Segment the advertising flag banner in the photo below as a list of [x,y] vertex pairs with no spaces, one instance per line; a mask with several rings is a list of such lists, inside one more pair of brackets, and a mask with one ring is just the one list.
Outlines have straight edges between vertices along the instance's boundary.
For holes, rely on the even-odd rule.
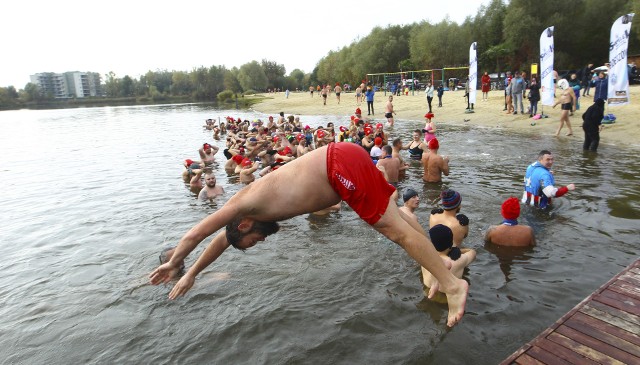
[[553,82],[554,46],[554,37],[553,39],[554,25],[545,29],[540,36],[540,83],[541,99],[542,105],[552,106],[554,105],[555,85]]
[[469,52],[469,70],[468,85],[469,99],[469,103],[474,104],[476,101],[477,77],[477,42],[473,42],[470,47]]
[[627,60],[627,55],[630,32],[631,23],[634,13],[630,13],[622,16],[615,21],[611,29],[609,51],[609,61],[607,99],[608,106],[619,106],[629,104],[629,84]]

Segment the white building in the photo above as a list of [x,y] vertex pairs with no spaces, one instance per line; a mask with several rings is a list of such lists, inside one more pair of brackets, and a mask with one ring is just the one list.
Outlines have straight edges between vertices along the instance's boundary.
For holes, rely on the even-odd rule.
[[91,72],[83,72],[73,71],[75,72],[55,73],[38,73],[30,76],[31,83],[37,85],[40,90],[46,95],[50,94],[55,98],[81,98],[93,96],[102,96],[101,83],[101,78],[99,73]]

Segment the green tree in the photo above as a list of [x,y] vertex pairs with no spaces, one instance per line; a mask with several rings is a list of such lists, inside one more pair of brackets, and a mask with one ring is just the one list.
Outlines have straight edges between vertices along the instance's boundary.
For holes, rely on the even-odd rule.
[[269,81],[266,75],[262,66],[256,61],[252,61],[241,66],[238,73],[237,78],[243,90],[250,90],[263,91],[267,88]]
[[268,80],[266,88],[283,88],[283,82],[286,71],[285,67],[281,64],[277,64],[276,62],[263,59],[261,64],[264,74]]

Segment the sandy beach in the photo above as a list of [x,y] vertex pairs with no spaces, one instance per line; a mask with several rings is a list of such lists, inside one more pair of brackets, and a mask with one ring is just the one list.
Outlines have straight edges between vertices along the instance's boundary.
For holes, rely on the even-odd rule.
[[[540,134],[553,136],[559,124],[560,106],[555,108],[544,106],[544,114],[549,117],[533,121],[527,114],[507,115],[504,111],[504,91],[490,91],[488,101],[482,101],[482,92],[477,92],[477,102],[474,107],[474,113],[465,113],[467,105],[463,91],[447,91],[443,97],[443,107],[437,108],[437,97],[432,101],[434,119],[438,128],[454,125],[462,124],[511,130],[516,133],[529,134]],[[323,105],[322,98],[315,92],[312,98],[308,92],[292,92],[286,99],[284,92],[274,94],[258,94],[265,99],[253,107],[256,111],[274,115],[282,111],[287,115],[336,115],[338,124],[346,124],[357,107],[355,93],[342,93],[339,105],[333,92],[327,99],[327,105]],[[630,86],[631,103],[625,106],[607,107],[604,113],[613,113],[617,118],[614,124],[606,125],[601,134],[601,144],[631,147],[640,147],[640,129],[637,124],[640,119],[640,106],[638,102],[640,94],[640,86]],[[411,95],[395,96],[393,102],[396,113],[396,123],[407,121],[423,121],[428,108],[424,90]],[[569,137],[565,136],[567,132],[566,125],[558,138],[573,139],[582,142],[584,138],[581,115],[593,102],[593,88],[590,96],[580,97],[581,108],[570,118],[574,135]],[[367,116],[366,101],[360,105],[365,118],[370,117],[375,122],[384,122],[385,105],[389,94],[377,91],[374,103],[375,115]],[[528,106],[528,101],[524,100],[525,112]],[[344,123],[339,123],[342,117]],[[539,102],[538,109],[542,107]]]

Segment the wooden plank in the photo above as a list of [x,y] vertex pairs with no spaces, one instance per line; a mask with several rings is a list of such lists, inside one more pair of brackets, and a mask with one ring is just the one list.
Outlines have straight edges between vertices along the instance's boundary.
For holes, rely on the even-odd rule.
[[530,356],[525,353],[518,357],[514,363],[516,364],[525,365],[547,365],[543,362],[539,361],[536,359]]
[[[599,365],[598,363],[575,352],[570,349],[555,342],[544,338],[541,338],[535,341],[535,345],[553,354],[557,357],[562,359],[572,364],[583,365]],[[531,351],[527,352],[531,354]]]
[[627,331],[635,334],[639,334],[639,330],[637,325],[614,316],[610,314],[597,309],[588,305],[584,307],[579,311],[593,317],[599,319],[612,325],[623,329]]
[[629,273],[630,272],[625,272],[624,274],[619,277],[619,280],[625,281],[637,287],[640,287],[640,279],[637,274]]
[[[593,297],[595,301],[596,300],[608,304],[618,309],[631,313],[635,315],[640,315],[640,301],[636,300],[635,299],[608,289]],[[613,300],[611,301],[603,301],[604,297]]]
[[585,346],[578,342],[559,333],[555,332],[548,336],[547,339],[565,347],[582,356],[586,359],[592,360],[596,363],[601,364],[624,365],[624,363],[617,360],[595,349]]
[[533,340],[524,345],[500,364],[516,363],[521,364],[601,364],[640,364],[640,259],[638,259],[608,281],[546,329]]
[[531,349],[522,355],[528,355],[540,361],[545,364],[564,365],[572,365],[572,363],[568,361],[564,360],[556,355],[536,346],[529,348]]
[[603,303],[600,301],[593,301],[584,307],[590,307],[595,309],[606,313],[612,316],[619,318],[636,326],[640,326],[640,317],[634,315],[625,311],[616,308],[612,306],[607,303]]
[[640,301],[640,288],[632,285],[624,281],[619,280],[609,286],[608,289],[633,298]]
[[[615,335],[621,333],[628,335],[629,337],[634,335],[616,328],[594,318],[581,314],[577,315],[565,322],[565,326],[572,328],[586,335],[590,336],[610,345],[620,349],[640,358],[640,347],[635,343],[628,341],[625,338]],[[640,340],[640,337],[636,336],[636,342]],[[584,317],[583,319],[579,319],[580,316]],[[615,332],[617,334],[609,333],[611,332]]]
[[625,364],[640,364],[640,358],[609,344],[567,326],[563,325],[556,330],[556,333],[562,335],[587,347],[597,352],[612,358]]

